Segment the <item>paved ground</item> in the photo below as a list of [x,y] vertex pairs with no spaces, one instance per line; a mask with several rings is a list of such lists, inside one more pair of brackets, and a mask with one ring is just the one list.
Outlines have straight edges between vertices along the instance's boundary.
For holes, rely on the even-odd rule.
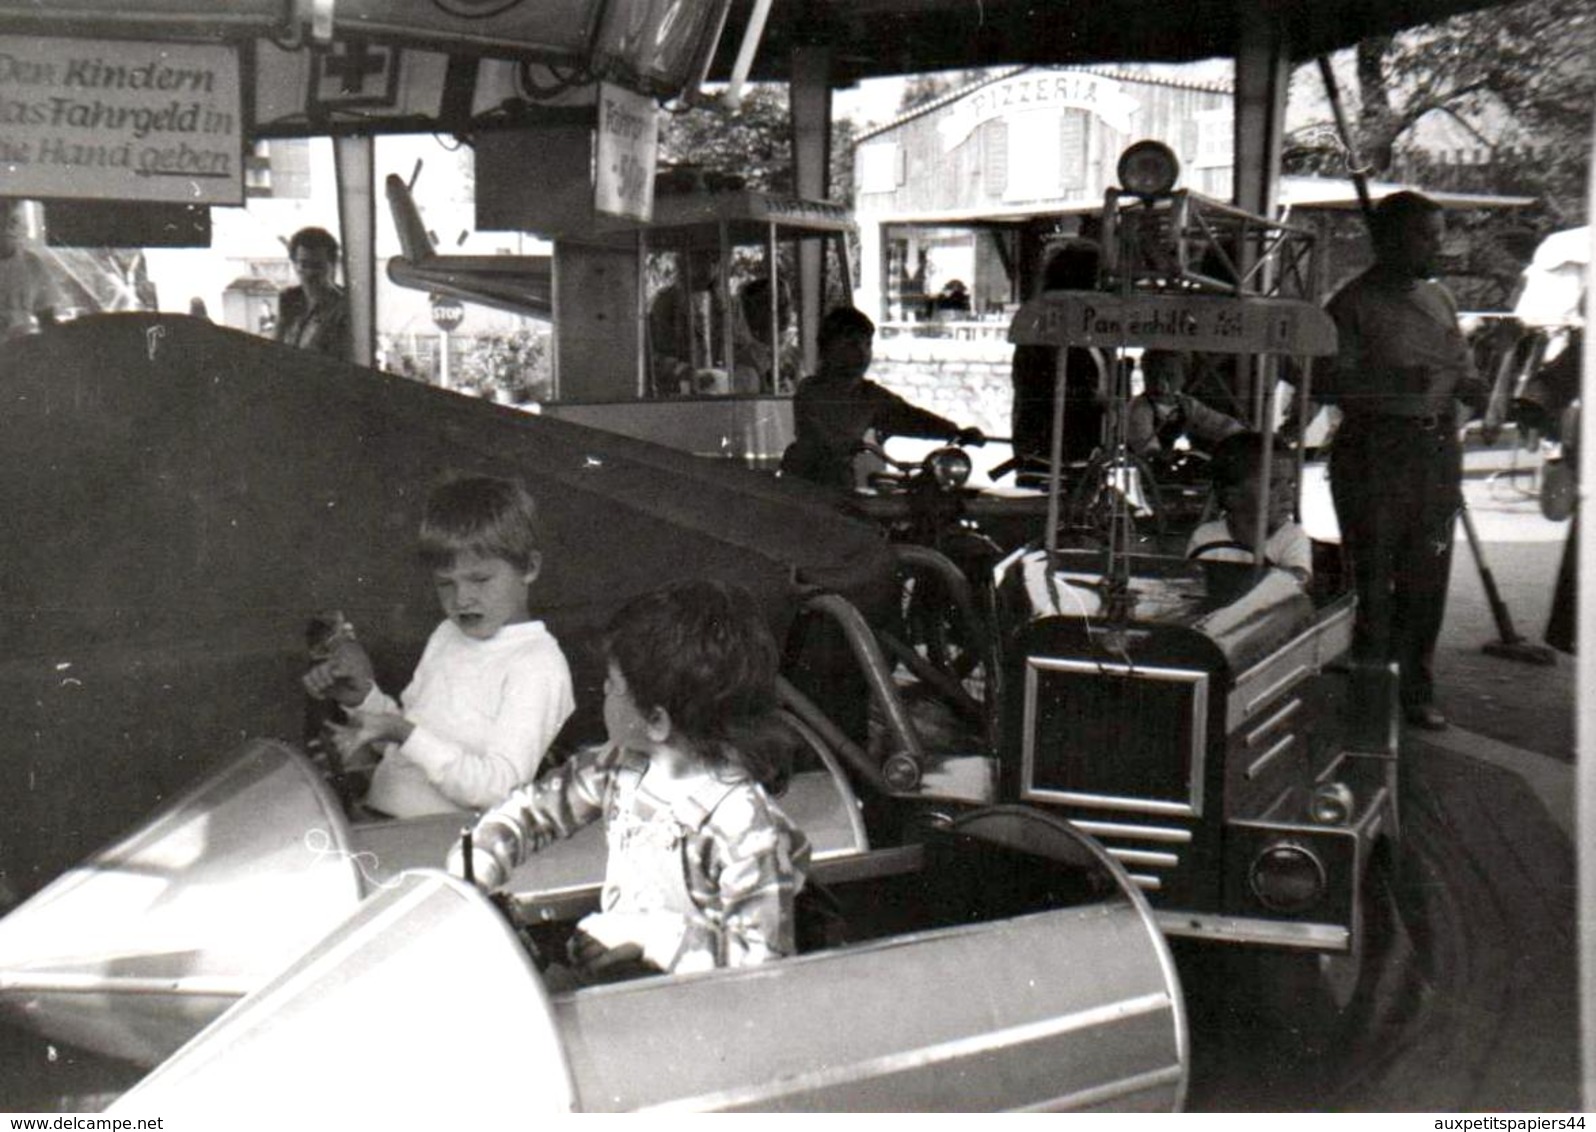
[[[1437,674],[1445,709],[1463,728],[1570,763],[1573,758],[1574,657],[1554,653],[1555,665],[1544,668],[1488,654],[1482,647],[1504,637],[1492,614],[1480,571],[1462,538],[1455,551],[1447,620],[1437,658]],[[1482,545],[1482,556],[1493,577],[1514,632],[1532,643],[1541,643],[1569,523],[1544,520],[1535,501],[1518,494],[1504,482],[1472,477],[1466,484],[1466,496]]]
[[1236,979],[1227,984],[1207,975],[1201,963],[1181,962],[1193,1033],[1192,1083],[1187,1107],[1193,1111],[1570,1111],[1580,1109],[1573,862],[1569,840],[1518,774],[1409,736],[1403,744],[1403,860],[1389,897],[1390,927],[1370,964],[1368,981],[1336,1029],[1287,1009],[1261,1019],[1235,1000]]
[[[1387,945],[1340,1038],[1330,1042],[1235,1013],[1212,985],[1187,983],[1194,1021],[1193,1110],[1486,1111],[1565,1112],[1580,1108],[1573,778],[1576,664],[1562,653],[1546,668],[1488,654],[1481,647],[1504,637],[1460,527],[1446,623],[1436,660],[1441,702],[1454,725],[1443,733],[1407,732],[1403,744],[1403,855],[1392,897],[1393,921]],[[1536,643],[1541,639],[1568,524],[1544,520],[1525,477],[1489,476],[1527,457],[1500,449],[1471,453],[1465,491],[1485,559],[1517,635]]]

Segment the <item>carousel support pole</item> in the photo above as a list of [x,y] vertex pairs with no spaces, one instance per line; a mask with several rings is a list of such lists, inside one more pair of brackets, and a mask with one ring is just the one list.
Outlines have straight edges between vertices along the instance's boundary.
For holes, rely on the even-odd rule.
[[[832,53],[828,47],[806,46],[793,49],[790,59],[790,112],[794,142],[795,187],[800,198],[822,200],[829,196],[831,101],[830,84]],[[798,253],[798,288],[794,297],[797,303],[799,335],[803,360],[803,372],[814,372],[818,363],[818,333],[825,293],[825,240],[801,240]]]
[[[1257,4],[1243,7],[1243,25],[1235,59],[1234,168],[1233,201],[1237,207],[1255,215],[1272,218],[1278,215],[1279,182],[1285,127],[1285,110],[1291,70],[1289,46],[1278,26],[1266,18]],[[1250,366],[1237,366],[1236,382],[1244,387],[1230,390],[1239,403],[1251,406],[1253,428],[1263,431],[1266,398],[1261,395],[1265,386],[1273,383],[1277,367],[1270,358],[1255,358]],[[1233,251],[1241,279],[1248,279],[1261,251],[1252,238]]]
[[350,358],[357,364],[370,367],[373,363],[375,352],[376,251],[375,242],[376,208],[373,188],[374,166],[374,139],[369,136],[347,136],[333,138],[345,282],[349,306],[349,332],[352,337]]

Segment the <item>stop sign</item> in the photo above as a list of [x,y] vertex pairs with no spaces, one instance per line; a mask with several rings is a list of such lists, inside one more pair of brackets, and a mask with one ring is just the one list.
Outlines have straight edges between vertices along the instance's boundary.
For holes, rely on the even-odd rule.
[[435,294],[430,296],[431,316],[435,325],[444,332],[451,332],[459,326],[464,319],[464,307],[459,301],[449,297]]

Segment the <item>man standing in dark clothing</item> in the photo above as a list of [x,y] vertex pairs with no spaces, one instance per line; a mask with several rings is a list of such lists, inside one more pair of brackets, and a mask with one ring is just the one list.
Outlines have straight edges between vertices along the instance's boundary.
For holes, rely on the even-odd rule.
[[820,371],[801,382],[794,397],[793,409],[796,438],[783,455],[782,473],[847,491],[854,487],[853,460],[859,445],[873,430],[879,439],[889,435],[948,439],[967,444],[985,443],[980,429],[967,428],[918,407],[864,377],[873,359],[874,322],[856,308],[842,307],[828,312],[819,329]]
[[1457,320],[1455,300],[1431,279],[1444,230],[1440,206],[1418,193],[1402,192],[1383,198],[1369,221],[1377,263],[1342,288],[1328,303],[1339,334],[1339,354],[1322,394],[1342,408],[1344,419],[1334,439],[1330,466],[1332,494],[1359,601],[1354,634],[1354,656],[1371,664],[1399,663],[1402,708],[1410,725],[1438,731],[1448,723],[1434,702],[1432,660],[1444,613],[1456,516],[1462,504],[1458,400],[1482,407],[1486,393]]

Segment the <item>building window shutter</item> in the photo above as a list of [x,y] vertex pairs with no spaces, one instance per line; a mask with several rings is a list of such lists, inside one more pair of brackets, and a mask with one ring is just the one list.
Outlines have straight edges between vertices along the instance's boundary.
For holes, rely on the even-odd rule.
[[1087,143],[1088,122],[1086,111],[1072,109],[1065,111],[1061,117],[1060,161],[1060,187],[1066,195],[1082,191],[1086,185]]
[[859,147],[857,151],[858,192],[863,193],[890,193],[903,183],[903,153],[897,145],[892,143],[870,143]]
[[982,128],[983,183],[984,193],[991,198],[1002,198],[1008,182],[1008,124],[1001,120],[986,122]]

